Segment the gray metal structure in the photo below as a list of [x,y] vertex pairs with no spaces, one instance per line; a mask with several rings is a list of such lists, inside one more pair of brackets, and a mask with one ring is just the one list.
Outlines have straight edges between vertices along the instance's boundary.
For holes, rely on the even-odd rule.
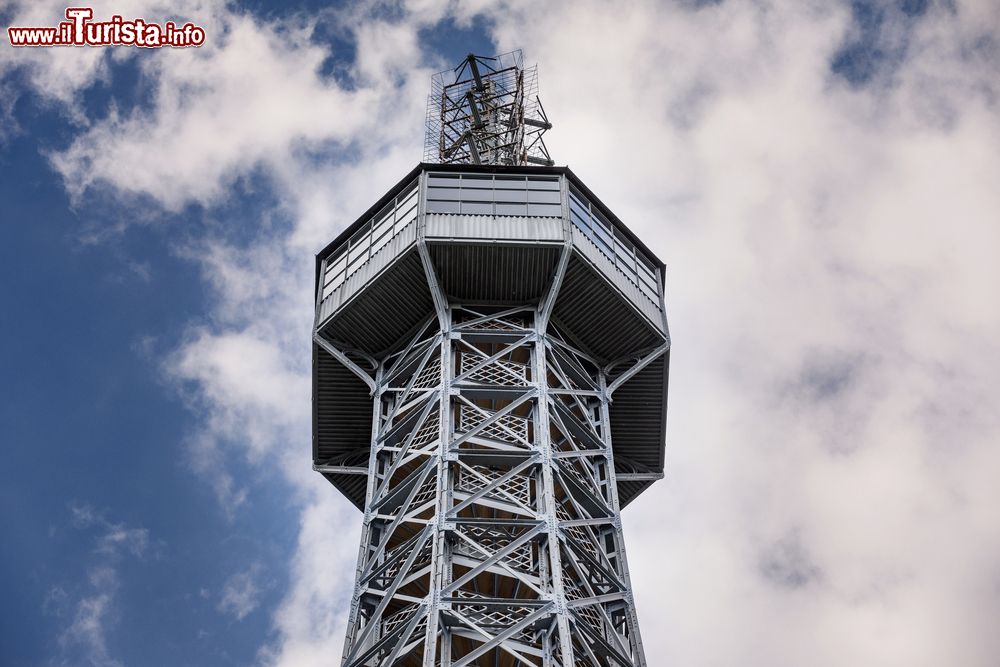
[[663,474],[669,340],[663,302],[663,265],[567,167],[421,163],[317,256],[316,318],[314,328],[314,467],[365,513],[342,666],[507,667],[645,666],[646,662],[634,606],[619,511]]
[[551,127],[537,94],[537,66],[525,67],[521,50],[492,57],[484,57],[471,54],[455,69],[439,73],[432,78],[432,89],[427,105],[424,160],[429,163],[459,163],[505,165],[537,164],[547,166],[554,165],[541,136]]

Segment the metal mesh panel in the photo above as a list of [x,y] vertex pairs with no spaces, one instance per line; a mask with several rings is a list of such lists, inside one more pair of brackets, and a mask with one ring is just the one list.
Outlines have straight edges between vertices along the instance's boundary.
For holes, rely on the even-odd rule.
[[[524,386],[527,382],[527,369],[526,364],[499,359],[476,370],[467,377],[471,381],[489,385]],[[461,371],[474,368],[483,362],[483,358],[473,353],[465,352],[460,354]]]
[[[485,426],[476,433],[477,437],[501,441],[513,444],[522,444],[527,440],[528,432],[528,419],[511,414],[502,416],[493,422]],[[471,431],[490,418],[490,413],[486,413],[468,406],[460,406],[459,411],[459,430],[466,433]]]
[[[508,471],[490,468],[486,466],[473,465],[468,468],[461,467],[458,472],[456,486],[457,490],[473,493],[490,486],[506,475]],[[531,504],[531,492],[532,478],[526,475],[517,475],[499,484],[498,492],[488,493],[486,497],[494,497],[506,500],[505,494],[527,506]],[[470,472],[470,468],[475,472]]]
[[493,164],[498,165],[553,164],[542,139],[542,133],[551,128],[537,95],[537,66],[525,67],[522,54],[520,50],[492,57],[469,55],[457,68],[439,73],[432,78],[432,91],[428,98],[426,120],[424,161],[438,163]]
[[[471,526],[463,528],[463,533],[488,552],[496,552],[511,543],[515,538],[519,536],[516,532],[492,526]],[[517,548],[504,557],[504,565],[526,572],[532,572],[536,565],[536,561],[531,543],[527,543]],[[462,540],[458,540],[454,547],[454,552],[483,560],[483,552]]]

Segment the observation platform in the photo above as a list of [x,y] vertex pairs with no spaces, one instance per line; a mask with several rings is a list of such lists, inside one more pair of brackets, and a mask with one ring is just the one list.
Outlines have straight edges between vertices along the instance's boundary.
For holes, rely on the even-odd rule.
[[[437,312],[424,261],[432,264],[436,280],[452,304],[509,306],[539,303],[560,269],[564,271],[550,321],[606,372],[610,398],[611,435],[620,504],[622,508],[663,475],[669,356],[669,336],[664,309],[664,265],[567,167],[419,164],[317,256],[313,362],[313,456],[315,468],[363,510],[374,419],[372,393],[378,363],[403,346]],[[636,361],[665,346],[666,351],[636,371]],[[560,267],[565,250],[569,261]]]

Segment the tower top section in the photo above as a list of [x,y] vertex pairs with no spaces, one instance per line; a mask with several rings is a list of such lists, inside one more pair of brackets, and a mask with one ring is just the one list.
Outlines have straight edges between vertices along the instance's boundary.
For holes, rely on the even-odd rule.
[[424,161],[428,163],[521,166],[530,164],[552,166],[553,162],[541,137],[551,127],[537,94],[537,66],[525,67],[521,50],[516,51],[488,58],[470,54],[455,68],[434,75],[427,105]]

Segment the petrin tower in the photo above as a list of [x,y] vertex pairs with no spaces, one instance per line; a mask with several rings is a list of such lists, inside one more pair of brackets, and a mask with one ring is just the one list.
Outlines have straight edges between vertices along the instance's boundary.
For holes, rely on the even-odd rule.
[[314,467],[365,513],[342,666],[646,666],[633,600],[619,511],[663,474],[669,339],[663,304],[663,265],[569,168],[552,166],[541,136],[551,127],[535,94],[536,74],[516,52],[493,58],[470,56],[455,70],[436,75],[429,101],[425,159],[318,255],[313,377]]

